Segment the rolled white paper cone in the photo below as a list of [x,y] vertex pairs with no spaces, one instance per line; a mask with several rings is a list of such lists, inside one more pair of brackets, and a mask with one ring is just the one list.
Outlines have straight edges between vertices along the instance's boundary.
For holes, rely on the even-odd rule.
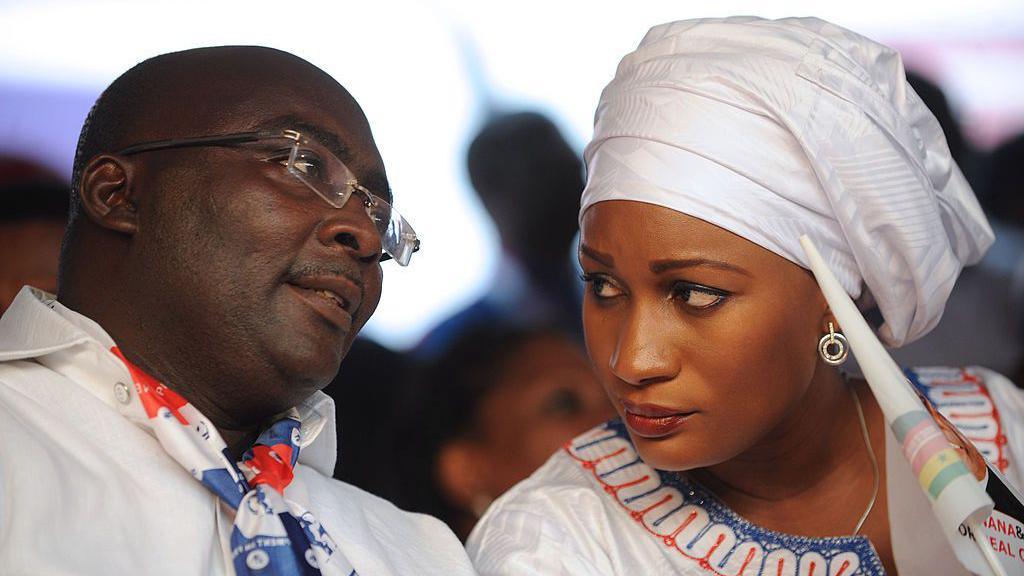
[[994,551],[985,538],[986,531],[984,529],[981,522],[976,522],[971,525],[971,529],[975,535],[975,541],[991,572],[992,576],[1008,576],[1007,573],[997,557]]
[[[926,408],[908,383],[903,373],[885,349],[852,300],[842,287],[806,234],[799,239],[808,257],[811,269],[863,372],[866,380],[884,415],[888,426],[899,435],[893,424],[902,416],[914,413],[927,415]],[[960,523],[980,522],[987,518],[993,508],[993,502],[982,487],[970,476],[966,474],[951,481],[936,494],[929,494],[936,515],[951,542],[956,540]],[[919,482],[925,482],[916,470]],[[922,486],[927,494],[930,488]]]

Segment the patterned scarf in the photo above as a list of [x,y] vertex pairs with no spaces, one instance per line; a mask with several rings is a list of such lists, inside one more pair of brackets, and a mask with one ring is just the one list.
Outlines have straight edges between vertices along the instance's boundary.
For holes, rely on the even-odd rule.
[[356,572],[312,513],[299,504],[285,497],[285,490],[292,481],[300,447],[301,423],[294,409],[260,434],[256,442],[237,464],[232,461],[225,443],[213,425],[188,401],[126,359],[116,345],[111,350],[127,367],[156,437],[166,452],[212,492],[237,511],[231,534],[230,553],[237,576],[273,575],[290,576],[322,574],[319,568],[329,561],[342,568],[341,574],[353,576]]

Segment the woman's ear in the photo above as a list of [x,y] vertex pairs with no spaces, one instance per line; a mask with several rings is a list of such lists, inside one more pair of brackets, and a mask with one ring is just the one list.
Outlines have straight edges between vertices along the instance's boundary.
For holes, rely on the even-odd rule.
[[826,309],[820,321],[820,329],[823,334],[828,334],[830,331],[830,323],[833,331],[837,333],[843,332],[838,321],[830,309]]
[[131,184],[132,166],[124,157],[114,155],[102,154],[89,161],[82,173],[80,188],[77,192],[80,196],[82,208],[90,220],[100,227],[132,236],[137,230],[138,224],[135,197]]

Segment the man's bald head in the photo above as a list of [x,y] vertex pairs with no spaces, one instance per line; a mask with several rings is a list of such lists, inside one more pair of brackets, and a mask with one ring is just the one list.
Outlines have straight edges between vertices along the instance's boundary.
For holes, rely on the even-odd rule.
[[[340,84],[316,66],[292,54],[271,48],[254,46],[223,46],[191,49],[157,56],[141,62],[117,78],[102,94],[91,109],[80,134],[73,167],[72,190],[79,191],[83,170],[91,158],[102,153],[113,153],[135,143],[170,138],[211,134],[236,129],[241,104],[259,99],[274,101],[290,92],[301,92],[305,100],[328,107],[347,106],[358,113],[352,115],[366,121],[356,102]],[[78,195],[72,194],[68,227],[73,227],[81,209]]]

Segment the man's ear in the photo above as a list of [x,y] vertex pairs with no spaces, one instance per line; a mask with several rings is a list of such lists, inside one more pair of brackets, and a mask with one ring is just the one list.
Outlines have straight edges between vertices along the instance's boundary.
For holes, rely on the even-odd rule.
[[83,209],[90,219],[100,227],[130,235],[136,233],[138,224],[135,197],[131,184],[132,166],[124,157],[104,154],[91,159],[83,170],[79,193]]

